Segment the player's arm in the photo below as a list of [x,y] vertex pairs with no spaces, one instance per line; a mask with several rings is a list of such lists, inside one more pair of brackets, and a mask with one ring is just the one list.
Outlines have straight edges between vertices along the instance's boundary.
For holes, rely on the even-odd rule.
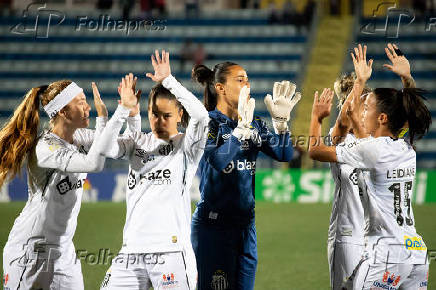
[[216,120],[210,119],[208,127],[209,129],[203,156],[208,162],[215,170],[220,171],[224,169],[233,159],[237,153],[240,149],[241,144],[238,138],[234,134],[230,135],[230,137],[223,141],[219,141],[223,138],[219,138],[219,124]]
[[336,151],[336,146],[329,146],[325,145],[323,139],[321,135],[321,128],[322,120],[330,114],[333,96],[333,91],[325,88],[320,96],[318,98],[318,92],[315,93],[314,97],[314,101],[312,111],[310,127],[309,136],[310,136],[309,143],[309,148],[308,152],[311,159],[324,162],[337,162]]
[[408,60],[400,49],[394,44],[388,43],[385,49],[386,54],[388,58],[391,62],[391,64],[384,64],[383,66],[396,74],[401,78],[404,88],[416,88],[416,84],[411,74],[410,64]]
[[260,135],[262,144],[261,145],[261,151],[272,158],[280,162],[288,162],[292,159],[293,151],[293,146],[289,131],[281,132],[278,134],[271,132],[267,127],[264,121],[257,119],[260,123],[261,128]]

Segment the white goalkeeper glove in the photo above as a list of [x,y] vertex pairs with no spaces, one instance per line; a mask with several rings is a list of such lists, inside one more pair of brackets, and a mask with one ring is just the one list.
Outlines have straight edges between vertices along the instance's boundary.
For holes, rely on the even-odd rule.
[[252,133],[250,127],[253,117],[255,105],[255,99],[249,97],[250,92],[250,88],[244,86],[240,91],[238,103],[238,126],[234,129],[232,134],[240,140],[245,140],[250,139]]
[[273,95],[272,97],[269,93],[264,99],[264,102],[272,118],[273,125],[275,130],[276,134],[281,134],[289,132],[288,123],[290,119],[290,114],[293,108],[298,102],[301,98],[301,94],[299,92],[295,93],[296,85],[288,81],[284,81],[280,82],[274,82]]

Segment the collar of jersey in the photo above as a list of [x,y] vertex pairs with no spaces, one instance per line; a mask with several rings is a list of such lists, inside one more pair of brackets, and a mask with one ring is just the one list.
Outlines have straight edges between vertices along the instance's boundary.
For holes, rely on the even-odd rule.
[[230,118],[224,114],[216,108],[214,109],[216,110],[209,112],[211,113],[211,117],[218,119],[219,121],[226,122],[230,124],[235,127],[236,127],[237,123],[237,121],[235,121]]

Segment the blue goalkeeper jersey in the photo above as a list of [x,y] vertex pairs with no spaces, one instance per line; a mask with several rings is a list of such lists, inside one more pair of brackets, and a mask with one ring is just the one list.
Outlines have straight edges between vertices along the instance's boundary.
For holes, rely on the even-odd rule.
[[278,161],[287,162],[292,158],[293,148],[289,133],[277,135],[269,130],[264,121],[255,116],[250,126],[253,130],[251,139],[239,141],[232,133],[238,123],[216,109],[209,112],[209,132],[206,147],[198,169],[201,178],[200,187],[201,198],[197,206],[195,217],[200,218],[219,219],[227,216],[229,223],[236,217],[254,217],[255,197],[255,179],[256,161],[259,150]]

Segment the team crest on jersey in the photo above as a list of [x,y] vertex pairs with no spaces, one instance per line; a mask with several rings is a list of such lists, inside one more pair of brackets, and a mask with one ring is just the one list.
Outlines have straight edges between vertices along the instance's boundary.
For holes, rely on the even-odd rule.
[[135,174],[132,169],[131,169],[128,176],[128,180],[127,181],[128,187],[130,190],[134,189],[134,188],[136,185],[136,179]]
[[80,188],[82,188],[85,181],[85,179],[81,179],[76,182],[72,183],[69,179],[69,177],[68,176],[61,180],[60,180],[56,187],[60,194],[63,195],[69,191],[72,190]]
[[226,273],[225,272],[221,270],[217,270],[212,277],[211,285],[211,289],[216,290],[224,290],[229,289],[229,284]]
[[179,281],[176,280],[175,277],[174,273],[169,273],[171,274],[163,274],[162,288],[167,289],[171,288],[175,288],[179,286]]
[[357,171],[356,167],[350,175],[349,174],[349,179],[354,185],[358,185]]
[[170,144],[168,144],[160,145],[158,151],[160,155],[166,156],[170,154],[174,149],[174,146],[172,140],[170,140]]
[[155,160],[155,156],[151,154],[148,154],[147,151],[146,151],[142,149],[139,148],[135,149],[135,156],[140,158],[142,163],[142,164],[146,164],[148,162],[153,161]]
[[240,143],[241,143],[240,148],[242,150],[249,150],[250,147],[249,140],[241,140]]
[[80,145],[78,151],[83,154],[87,154],[88,152],[85,148],[85,146],[84,145]]

